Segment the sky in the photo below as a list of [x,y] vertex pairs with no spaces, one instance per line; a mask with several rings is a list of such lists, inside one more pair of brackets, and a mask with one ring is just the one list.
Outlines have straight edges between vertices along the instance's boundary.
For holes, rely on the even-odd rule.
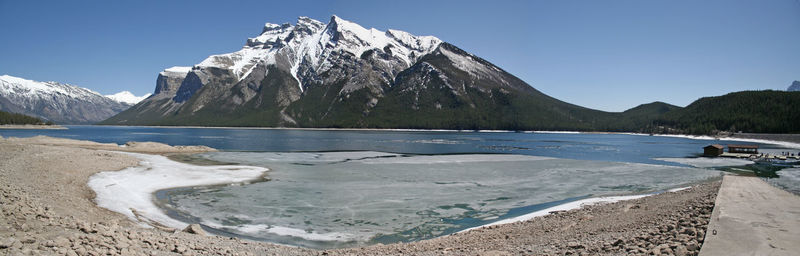
[[81,86],[106,94],[127,90],[137,95],[153,92],[158,72],[172,66],[191,66],[214,54],[228,53],[241,49],[247,38],[257,36],[265,23],[296,23],[297,16],[307,16],[327,23],[333,14],[368,28],[403,30],[416,35],[433,35],[495,64],[546,94],[570,103],[607,111],[623,111],[641,104],[658,100],[683,107],[701,97],[722,95],[730,92],[746,90],[784,90],[795,80],[800,80],[800,0],[739,0],[599,1],[447,1],[218,1],[74,1],[0,0],[0,73],[40,81],[56,81]]

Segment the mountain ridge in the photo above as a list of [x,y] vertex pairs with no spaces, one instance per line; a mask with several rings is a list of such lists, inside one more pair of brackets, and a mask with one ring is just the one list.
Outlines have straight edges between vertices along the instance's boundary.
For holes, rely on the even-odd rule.
[[621,114],[590,109],[561,101],[545,94],[493,64],[433,36],[417,36],[398,30],[368,29],[334,15],[327,24],[305,17],[299,17],[295,25],[266,23],[260,35],[248,39],[242,49],[232,53],[212,55],[193,67],[174,67],[160,72],[153,96],[126,111],[106,120],[101,124],[304,127],[474,129],[572,129],[583,130],[622,129],[614,125]]
[[686,129],[661,119],[665,116],[688,115],[679,107],[661,102],[644,104],[622,112],[609,112],[591,109],[562,101],[544,94],[515,76],[487,61],[433,36],[419,36],[393,29],[384,31],[366,28],[333,15],[327,24],[305,17],[299,17],[295,25],[266,23],[260,35],[248,39],[242,49],[231,53],[212,55],[193,67],[173,67],[159,73],[153,96],[106,120],[100,124],[135,125],[250,126],[267,127],[457,129],[611,131],[627,132],[698,131],[710,132],[715,129]]
[[[92,124],[106,119],[126,109],[133,105],[101,94],[86,88],[51,81],[47,82],[40,82],[3,74],[0,78],[0,110],[27,115],[60,124]],[[128,95],[116,94],[123,97]]]

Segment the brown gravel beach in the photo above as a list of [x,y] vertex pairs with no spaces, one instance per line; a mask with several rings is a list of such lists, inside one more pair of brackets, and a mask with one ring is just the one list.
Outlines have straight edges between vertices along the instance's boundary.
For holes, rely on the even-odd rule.
[[484,228],[419,242],[394,244],[321,251],[232,238],[161,229],[144,228],[121,215],[98,207],[93,202],[94,193],[87,187],[88,177],[97,172],[117,170],[136,165],[139,160],[109,150],[164,154],[201,152],[214,150],[206,147],[175,147],[157,143],[131,143],[124,148],[117,145],[44,137],[0,139],[0,254],[5,255],[445,255],[599,255],[696,255],[702,244],[720,181],[712,181],[684,190],[616,203],[590,206],[581,209],[556,213],[528,221]]

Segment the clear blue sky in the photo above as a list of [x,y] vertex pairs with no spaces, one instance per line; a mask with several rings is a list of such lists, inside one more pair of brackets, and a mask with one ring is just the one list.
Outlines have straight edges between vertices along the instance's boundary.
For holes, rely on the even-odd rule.
[[36,80],[66,82],[108,94],[128,90],[140,95],[153,91],[158,71],[175,65],[190,66],[198,63],[209,55],[239,50],[247,38],[257,36],[265,22],[279,23],[294,22],[298,16],[307,16],[326,22],[332,13],[367,27],[399,29],[419,35],[433,35],[490,61],[522,79],[546,94],[574,104],[609,111],[621,111],[643,103],[658,101],[684,106],[702,96],[713,96],[741,90],[784,89],[794,80],[800,80],[800,2],[796,0],[710,1],[680,0],[658,1],[433,1],[196,1],[22,1],[0,0],[0,73]]

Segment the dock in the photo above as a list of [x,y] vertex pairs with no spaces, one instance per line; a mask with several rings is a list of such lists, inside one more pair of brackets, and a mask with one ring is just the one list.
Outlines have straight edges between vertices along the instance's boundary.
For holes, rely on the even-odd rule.
[[800,250],[800,197],[768,184],[758,177],[750,177],[726,175],[719,190],[703,244],[699,255],[797,255]]

